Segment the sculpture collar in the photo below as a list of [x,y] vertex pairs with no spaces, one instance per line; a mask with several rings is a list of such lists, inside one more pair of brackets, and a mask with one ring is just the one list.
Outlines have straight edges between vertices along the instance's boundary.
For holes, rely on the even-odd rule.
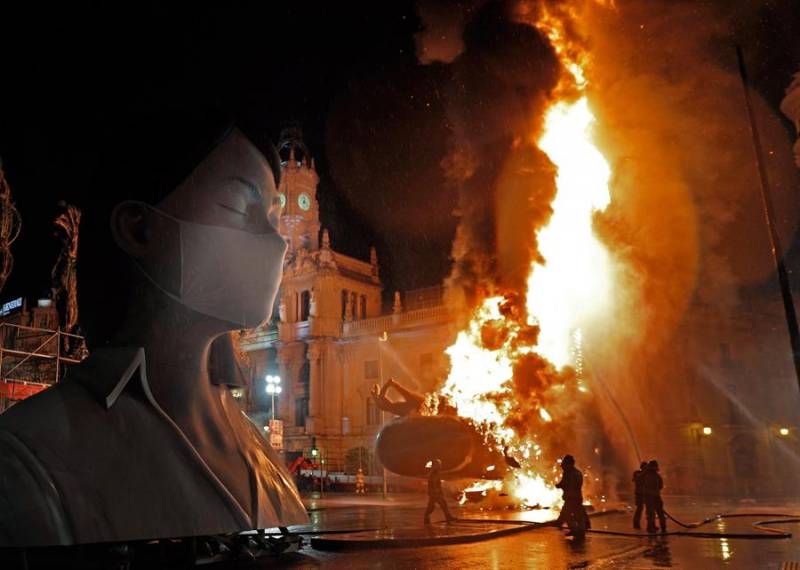
[[68,379],[79,383],[107,409],[111,408],[125,388],[132,377],[138,372],[147,397],[152,403],[152,399],[146,379],[145,353],[143,347],[127,346],[119,347],[103,347],[95,350],[79,365],[69,370]]

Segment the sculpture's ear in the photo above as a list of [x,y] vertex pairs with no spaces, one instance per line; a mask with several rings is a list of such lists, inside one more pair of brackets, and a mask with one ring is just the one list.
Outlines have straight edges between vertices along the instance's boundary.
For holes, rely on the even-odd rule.
[[123,201],[115,206],[110,217],[110,229],[116,245],[133,259],[158,286],[169,293],[177,296],[181,294],[182,286],[182,268],[180,227],[176,220],[162,213],[145,203],[137,201]]
[[110,218],[110,228],[115,244],[132,257],[141,258],[147,253],[153,237],[153,213],[144,203],[129,200],[117,204],[112,211]]

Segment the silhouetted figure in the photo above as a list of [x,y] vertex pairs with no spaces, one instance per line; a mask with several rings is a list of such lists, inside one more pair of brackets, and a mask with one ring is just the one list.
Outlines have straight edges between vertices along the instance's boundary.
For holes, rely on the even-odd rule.
[[440,459],[434,459],[431,463],[430,472],[428,478],[428,502],[425,513],[424,520],[424,524],[430,524],[430,516],[433,512],[436,505],[439,505],[444,514],[448,522],[454,519],[443,496],[441,481],[441,472],[442,464]]
[[355,494],[365,494],[365,477],[362,468],[359,468],[355,477]]
[[[377,407],[382,410],[389,412],[401,417],[418,412],[425,400],[424,396],[409,389],[390,378],[381,388],[376,383],[372,388],[371,393],[376,402]],[[388,399],[387,393],[390,388],[393,388],[402,396],[403,400],[393,401]]]
[[643,484],[642,476],[647,467],[647,462],[642,462],[639,469],[633,473],[632,480],[634,484],[635,496],[635,504],[636,508],[633,519],[633,525],[634,529],[641,529],[641,517],[644,505]]
[[561,462],[562,472],[562,479],[555,485],[563,491],[564,503],[556,523],[559,528],[565,523],[573,533],[580,533],[590,528],[589,518],[583,505],[582,487],[583,483],[583,475],[575,466],[575,458],[571,455],[565,455]]
[[655,517],[658,516],[662,533],[666,533],[666,519],[661,496],[661,491],[663,488],[663,480],[660,476],[658,462],[652,459],[648,464],[642,476],[642,484],[647,522],[647,533],[654,533],[658,530],[655,525]]

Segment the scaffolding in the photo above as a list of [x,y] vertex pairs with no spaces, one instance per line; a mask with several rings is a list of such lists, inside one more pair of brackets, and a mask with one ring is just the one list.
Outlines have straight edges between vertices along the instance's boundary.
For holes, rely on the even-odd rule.
[[58,330],[43,329],[8,323],[0,323],[0,413],[16,403],[45,389],[61,380],[67,368],[71,365],[80,363],[88,354],[83,337]]

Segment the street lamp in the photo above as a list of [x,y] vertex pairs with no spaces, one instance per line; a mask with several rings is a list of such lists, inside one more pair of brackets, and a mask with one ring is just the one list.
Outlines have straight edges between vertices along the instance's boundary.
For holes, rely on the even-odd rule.
[[[382,343],[388,342],[388,332],[384,330],[378,338],[379,373],[380,378],[379,378],[381,385],[384,383],[382,348]],[[383,467],[383,495],[384,501],[387,497],[388,492],[387,475],[387,471],[385,467]],[[385,426],[385,412],[381,409],[381,426]]]
[[703,436],[704,435],[708,436],[710,435],[714,432],[713,431],[711,427],[707,425],[705,425],[702,429]]
[[280,394],[282,390],[280,385],[281,381],[280,377],[276,375],[267,375],[266,378],[267,385],[266,386],[266,391],[271,397],[272,419],[275,420],[275,404],[274,399],[276,394]]

